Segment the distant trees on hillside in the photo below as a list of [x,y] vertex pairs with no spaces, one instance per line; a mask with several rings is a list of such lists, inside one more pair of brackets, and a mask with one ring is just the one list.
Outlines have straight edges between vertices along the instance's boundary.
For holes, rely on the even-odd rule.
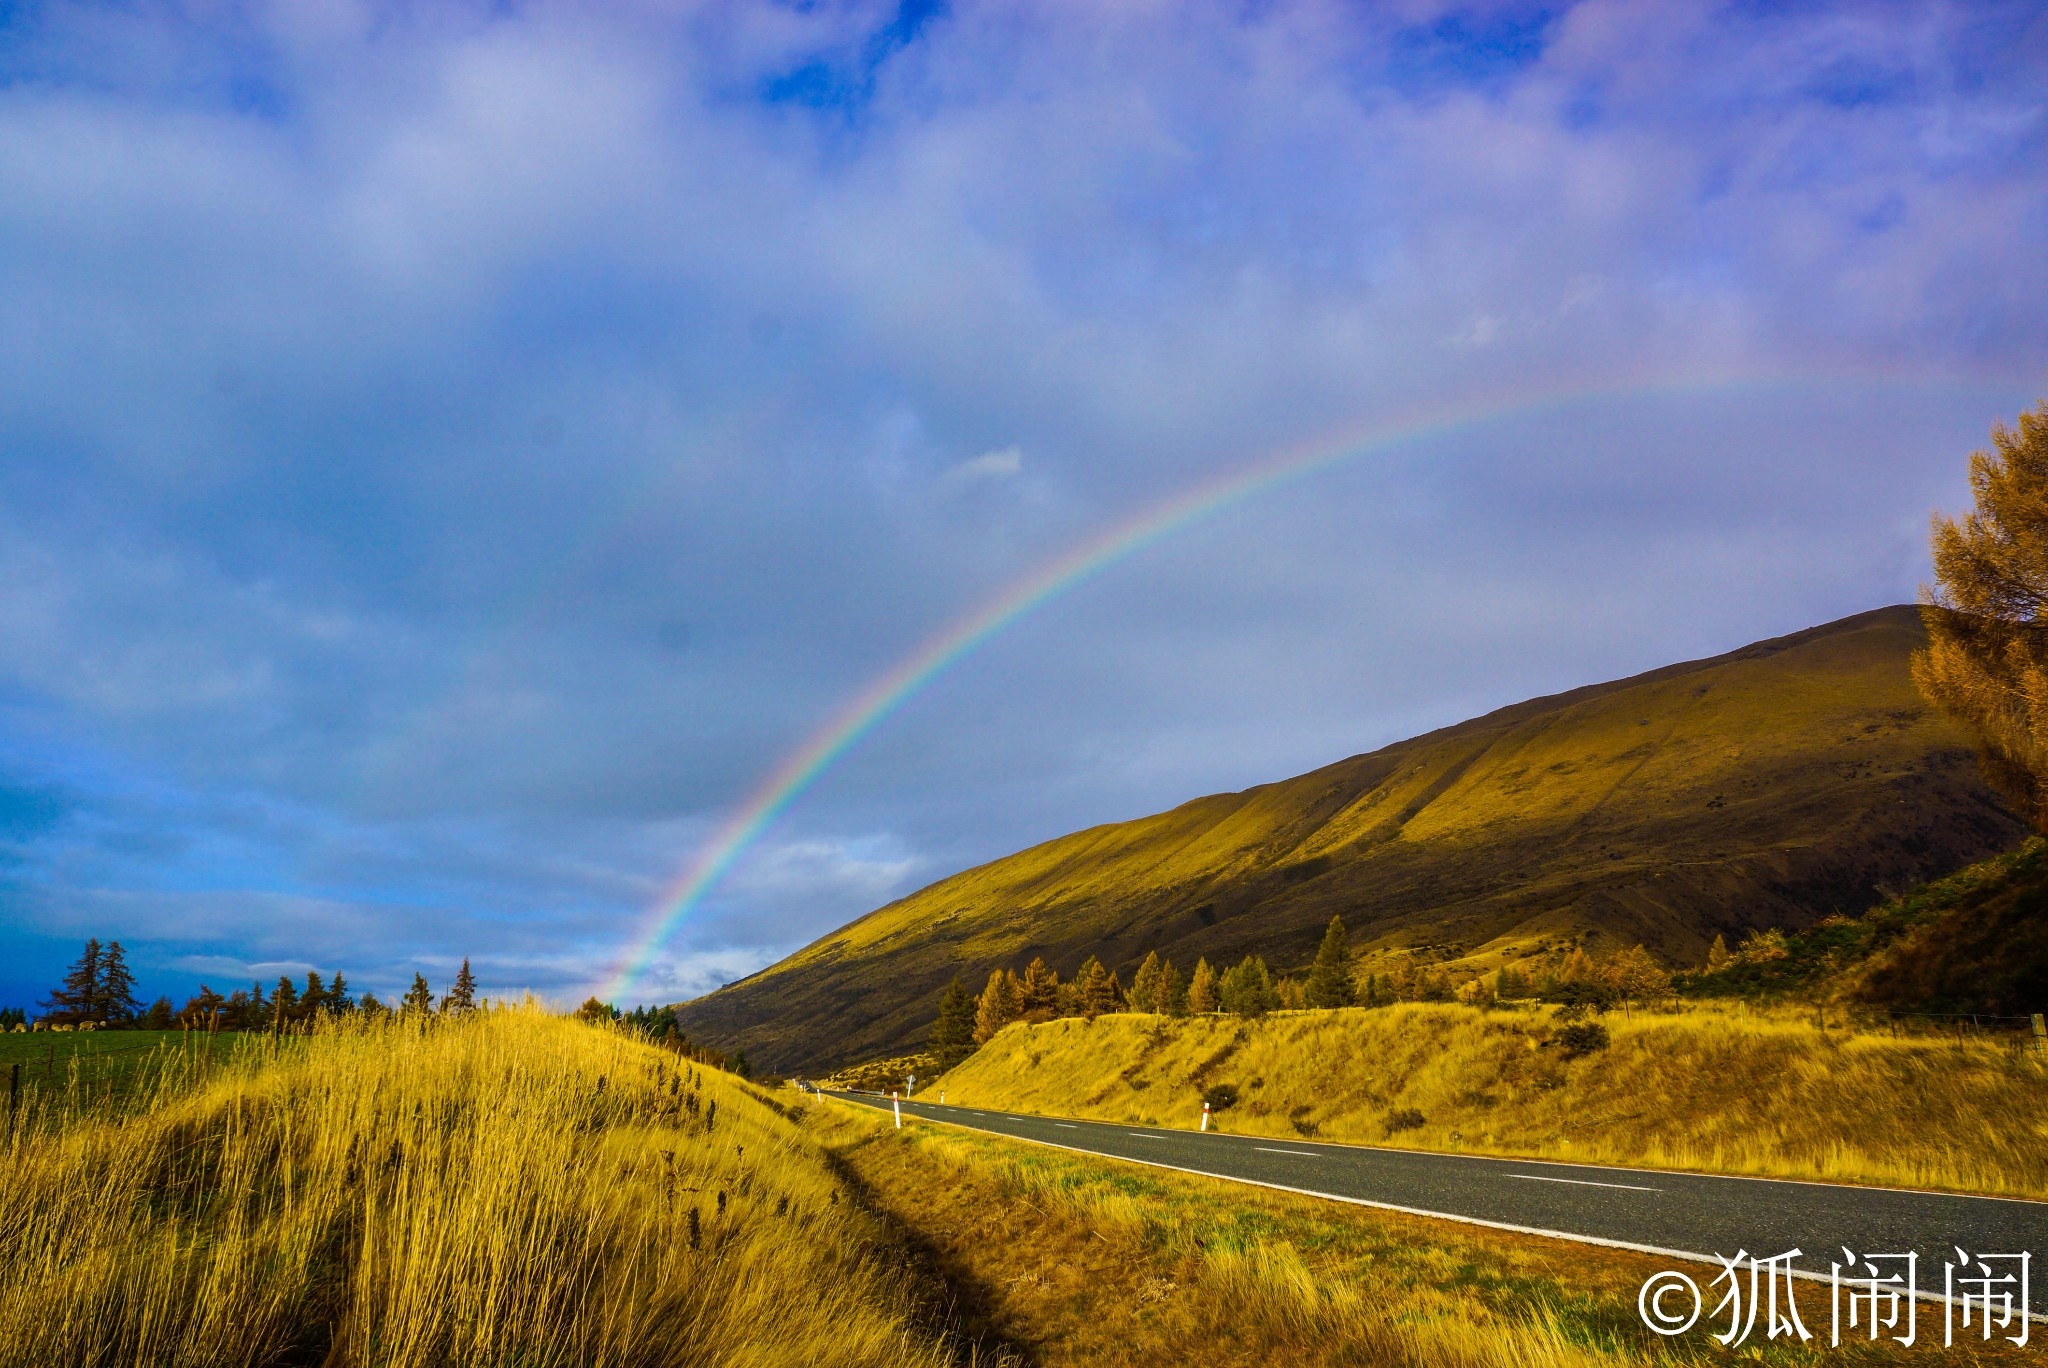
[[[1157,951],[1147,953],[1127,988],[1092,954],[1067,982],[1037,956],[1020,973],[1006,968],[992,969],[979,995],[970,997],[957,980],[948,987],[930,1042],[944,1069],[1016,1021],[1037,1022],[1126,1011],[1175,1015],[1223,1013],[1252,1018],[1280,1009],[1386,1006],[1398,1002],[1457,1002],[1488,1008],[1499,1002],[1539,998],[1592,1010],[1654,1002],[1672,994],[1671,976],[1641,944],[1598,959],[1576,944],[1561,961],[1552,959],[1538,978],[1512,964],[1491,973],[1455,978],[1447,967],[1411,951],[1383,971],[1363,968],[1353,956],[1341,917],[1332,917],[1305,978],[1275,977],[1262,957],[1250,954],[1222,973],[1202,957],[1184,982],[1171,962]],[[1719,939],[1713,955],[1747,961],[1770,955],[1773,932],[1753,934],[1733,956]]]
[[[321,1013],[346,1013],[358,1010],[345,976],[337,972],[329,984],[318,971],[308,971],[303,987],[282,976],[269,996],[260,982],[223,994],[205,984],[179,1008],[169,996],[159,996],[146,1010],[142,1007],[124,948],[118,940],[103,943],[96,937],[88,940],[78,960],[67,970],[60,986],[40,1002],[42,1022],[55,1026],[124,1027],[161,1030],[182,1028],[215,1031],[258,1031],[300,1026]],[[0,1016],[0,1030],[11,1024]]]
[[1975,509],[1958,522],[1936,513],[1931,538],[1936,584],[1923,592],[1929,647],[1912,658],[1913,677],[1924,695],[1961,723],[1975,741],[1986,778],[2040,831],[2048,834],[2048,399],[2019,414],[2016,427],[1993,425],[1993,451],[1975,451],[1969,462]]

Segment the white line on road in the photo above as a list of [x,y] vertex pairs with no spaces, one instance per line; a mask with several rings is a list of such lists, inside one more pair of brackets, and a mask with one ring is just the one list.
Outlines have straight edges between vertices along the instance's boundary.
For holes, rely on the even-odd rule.
[[1524,1174],[1508,1174],[1507,1177],[1535,1181],[1542,1181],[1587,1186],[1594,1186],[1646,1192],[1662,1192],[1660,1188],[1572,1179]]
[[1054,1122],[1055,1126],[1060,1126],[1064,1128],[1075,1129],[1080,1128],[1076,1125],[1068,1123],[1062,1123]]
[[1127,1132],[1128,1135],[1138,1138],[1157,1139],[1162,1139],[1169,1138],[1164,1136],[1155,1134],[1138,1132]]
[[1302,1157],[1323,1157],[1315,1152],[1300,1151],[1259,1146],[1254,1146],[1255,1149],[1261,1152],[1301,1156]]

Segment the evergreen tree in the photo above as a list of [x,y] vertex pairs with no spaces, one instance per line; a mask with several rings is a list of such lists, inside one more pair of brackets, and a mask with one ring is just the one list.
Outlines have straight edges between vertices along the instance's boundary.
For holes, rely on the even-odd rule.
[[291,1025],[300,1016],[300,1002],[298,990],[289,977],[281,975],[277,982],[272,1000],[273,1026],[279,1028]]
[[1223,1011],[1245,1017],[1258,1017],[1271,1010],[1277,1002],[1269,972],[1262,958],[1255,956],[1248,956],[1223,976],[1219,984],[1219,999]]
[[999,969],[991,972],[983,993],[977,1001],[973,1040],[976,1045],[984,1044],[1021,1013],[1021,986],[1013,973]]
[[930,1039],[930,1048],[940,1071],[953,1067],[973,1052],[976,1021],[974,1000],[956,976],[950,983],[943,997]]
[[1161,959],[1157,952],[1149,952],[1134,975],[1128,995],[1129,1008],[1134,1012],[1155,1013],[1164,1011],[1159,991],[1163,970]]
[[373,1021],[379,1020],[386,1015],[389,1009],[372,992],[364,994],[360,1006],[360,1010],[367,1019]]
[[1356,999],[1347,935],[1340,916],[1332,916],[1304,988],[1304,1004],[1311,1008],[1335,1008],[1352,1006]]
[[1092,1021],[1096,1016],[1116,1011],[1116,997],[1112,978],[1098,959],[1091,955],[1076,976],[1080,1014]]
[[265,1030],[271,1026],[271,1005],[264,995],[260,981],[253,981],[250,993],[250,1002],[248,1018],[248,1030]]
[[1530,995],[1530,986],[1526,976],[1518,969],[1512,966],[1505,966],[1496,975],[1494,990],[1497,997],[1503,1000],[1514,1000],[1526,998]]
[[1023,979],[1023,1013],[1028,1020],[1039,1022],[1051,1020],[1059,1010],[1058,994],[1060,986],[1058,975],[1040,957],[1035,957],[1028,966]]
[[94,1008],[94,1019],[102,1023],[120,1023],[130,1021],[141,1008],[134,992],[135,981],[125,962],[125,951],[117,939],[108,945],[100,967],[100,981]]
[[1159,1010],[1169,1015],[1177,1017],[1185,1016],[1188,1011],[1188,990],[1171,961],[1163,961],[1158,989]]
[[1306,1006],[1304,983],[1291,976],[1283,976],[1273,985],[1277,1004],[1282,1009],[1297,1010]]
[[68,970],[61,986],[39,1004],[44,1010],[45,1019],[56,1024],[72,1024],[91,1018],[102,993],[102,948],[97,938],[90,938],[80,959]]
[[1723,934],[1718,933],[1709,948],[1705,967],[1708,972],[1718,972],[1727,966],[1732,957]]
[[1933,521],[1932,548],[1936,585],[1924,594],[1923,618],[1929,645],[1911,658],[1912,675],[1921,692],[1960,724],[1976,743],[1984,775],[2037,830],[2048,832],[2048,709],[2042,705],[2048,679],[2048,599],[2042,592],[2048,575],[2048,399],[2018,416],[2017,428],[1993,425],[1994,452],[1976,451],[1969,462],[1975,509],[1958,522],[1937,514]]
[[320,974],[309,970],[306,977],[306,985],[300,997],[299,1012],[303,1018],[310,1019],[329,1007],[328,991]]
[[355,1004],[342,973],[337,972],[332,983],[327,990],[327,1003],[330,1010],[340,1013],[346,1013],[354,1010]]
[[1195,1015],[1216,1012],[1220,1000],[1216,973],[1205,958],[1200,958],[1190,978],[1187,1000],[1187,1010]]
[[152,1030],[171,1030],[175,1023],[175,1007],[168,997],[160,996],[150,1007],[144,1019],[144,1028]]
[[735,1054],[731,1062],[730,1071],[743,1080],[753,1078],[753,1069],[745,1054],[744,1049],[740,1049]]
[[[444,1015],[459,1015],[475,1010],[475,981],[466,956],[448,994],[442,999],[441,1010]],[[635,1024],[644,1024],[644,1012],[642,1012],[643,1021]]]
[[428,982],[423,975],[416,971],[413,982],[401,1000],[398,1010],[402,1015],[420,1017],[431,1015],[433,1008],[433,996]]
[[202,982],[200,993],[189,1000],[180,1014],[182,1020],[190,1029],[211,1030],[218,1029],[227,1000]]

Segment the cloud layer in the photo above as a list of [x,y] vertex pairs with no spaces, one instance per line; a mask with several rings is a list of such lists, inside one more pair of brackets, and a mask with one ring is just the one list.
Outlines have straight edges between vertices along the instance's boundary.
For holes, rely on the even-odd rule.
[[1929,508],[1961,502],[1963,457],[2048,374],[2048,23],[2034,6],[1383,5],[363,5],[19,8],[0,21],[0,892],[11,1000],[27,1001],[84,934],[120,935],[164,992],[305,963],[384,989],[472,956],[489,985],[570,995],[603,975],[660,889],[778,760],[891,663],[1039,564],[1191,486],[1282,451],[1334,448],[1422,410],[1482,415],[1229,510],[1048,605],[935,684],[811,790],[662,953],[646,997],[700,992],[926,879],[1061,831],[1296,771],[1494,705],[1911,597]]

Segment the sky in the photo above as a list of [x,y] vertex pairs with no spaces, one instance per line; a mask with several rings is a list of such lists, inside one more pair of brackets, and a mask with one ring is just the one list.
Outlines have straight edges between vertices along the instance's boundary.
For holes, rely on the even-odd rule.
[[[124,943],[147,998],[319,970],[386,995],[470,959],[484,991],[575,1001],[644,949],[625,1001],[677,1001],[749,972],[893,897],[1041,839],[1292,774],[1523,698],[1718,652],[1915,595],[1931,512],[1967,504],[1966,457],[2048,385],[2048,15],[2040,4],[1332,3],[1265,0],[716,3],[0,3],[0,1004],[32,1005],[91,935]],[[910,696],[807,785],[654,945],[663,895],[787,758],[900,662],[1047,566],[1192,491],[1288,456],[1340,456],[1149,542],[1015,619]]]

